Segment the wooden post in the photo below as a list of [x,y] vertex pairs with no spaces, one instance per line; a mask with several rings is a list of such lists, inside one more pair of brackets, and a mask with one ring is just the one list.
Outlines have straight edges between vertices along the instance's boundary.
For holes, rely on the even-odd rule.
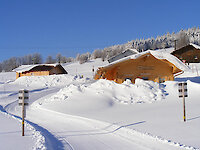
[[183,117],[185,123],[186,120],[186,110],[185,106],[186,108],[185,103],[185,97],[188,97],[187,90],[187,82],[182,82],[184,83],[180,83],[178,84],[179,92],[179,97],[181,98],[182,96],[183,100]]
[[25,107],[24,100],[24,92],[23,90],[22,97],[22,136],[24,136],[24,116],[25,118],[24,114],[25,110],[24,105]]
[[174,40],[175,43],[174,50],[176,50],[176,41],[178,40]]
[[182,84],[182,89],[183,93],[182,91],[183,101],[183,117],[185,123],[186,120],[186,114],[185,103],[185,99],[184,88],[184,84]]
[[19,93],[19,106],[22,106],[22,136],[24,136],[24,125],[25,127],[24,123],[26,112],[25,106],[29,104],[28,103],[29,95],[28,96],[29,91],[24,89],[22,90],[20,90]]
[[92,69],[93,75],[93,79],[94,77],[94,65]]

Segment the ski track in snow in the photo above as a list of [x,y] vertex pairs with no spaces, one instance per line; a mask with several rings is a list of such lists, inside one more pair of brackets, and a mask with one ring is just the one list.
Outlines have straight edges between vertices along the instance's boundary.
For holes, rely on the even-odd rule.
[[[145,150],[158,149],[162,148],[163,149],[190,149],[192,150],[196,148],[190,147],[182,144],[173,142],[169,140],[164,139],[160,137],[154,136],[148,133],[141,133],[135,130],[126,128],[129,126],[134,125],[134,124],[119,126],[115,124],[111,124],[91,119],[84,118],[82,117],[69,115],[57,112],[42,108],[36,108],[41,110],[41,114],[45,115],[45,111],[48,115],[45,119],[48,119],[49,115],[63,118],[58,120],[53,120],[53,122],[48,122],[49,124],[53,124],[58,125],[58,122],[65,125],[64,129],[70,133],[62,132],[64,126],[61,126],[61,131],[54,130],[47,124],[42,124],[35,119],[40,116],[33,116],[33,119],[27,118],[32,122],[34,122],[35,126],[43,126],[37,129],[42,133],[45,127],[50,134],[43,134],[47,142],[53,142],[51,133],[54,135],[54,138],[57,138],[57,141],[61,141],[64,145],[60,144],[56,149],[67,149],[71,150],[78,149],[84,150],[85,149],[134,149],[138,150],[140,149]],[[41,96],[37,98],[42,99],[48,95],[41,94],[47,90],[51,90],[47,88],[47,89],[40,91]],[[13,101],[13,103],[7,105],[8,109],[15,106]],[[47,149],[52,149],[52,144],[46,144]],[[136,124],[144,123],[143,121],[135,123]],[[79,142],[80,139],[86,142]],[[118,144],[116,147],[116,143],[121,143],[120,146]],[[64,119],[68,123],[63,123]],[[52,90],[53,94],[57,91]],[[69,131],[73,129],[77,131]],[[85,144],[89,141],[89,145]],[[51,91],[49,95],[52,95]],[[80,126],[84,126],[81,129]],[[35,109],[33,109],[34,114]]]
[[[197,150],[196,148],[164,139],[160,137],[152,135],[148,133],[142,133],[132,129],[127,129],[128,126],[142,123],[145,121],[138,122],[134,124],[119,126],[115,124],[111,124],[104,122],[96,120],[65,114],[49,110],[43,108],[39,108],[44,115],[44,111],[45,112],[52,117],[53,116],[58,116],[62,118],[62,123],[66,125],[61,131],[55,131],[50,128],[51,132],[60,140],[63,142],[66,148],[71,150],[78,149],[84,150],[85,149],[115,149],[113,150],[119,149],[150,150],[154,149],[155,150],[164,149],[162,150],[168,149],[173,150],[180,149]],[[122,146],[116,146],[115,142],[117,139],[118,143],[120,140]],[[87,138],[86,143],[80,142],[81,138],[82,139]],[[107,142],[108,138],[112,138],[112,142]],[[87,142],[91,146],[84,146]],[[83,129],[83,128],[79,126],[84,126],[86,125],[87,127]],[[93,145],[98,145],[98,147],[93,148]],[[79,128],[74,129],[77,125],[74,124],[78,124],[78,127]],[[48,124],[44,126],[48,129]],[[59,125],[59,121],[55,124]],[[122,147],[126,145],[128,147]],[[69,125],[71,121],[71,126]],[[73,129],[74,131],[69,131]],[[68,123],[64,122],[67,121]]]

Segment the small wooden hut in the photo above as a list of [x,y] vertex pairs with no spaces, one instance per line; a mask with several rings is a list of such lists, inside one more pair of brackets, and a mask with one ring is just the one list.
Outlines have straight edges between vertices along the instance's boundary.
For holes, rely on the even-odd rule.
[[35,65],[24,65],[20,66],[12,71],[15,71],[16,73],[16,79],[22,76],[41,76],[45,75],[62,74],[67,74],[67,71],[59,64],[37,64]]
[[199,46],[191,43],[187,45],[172,52],[171,54],[175,56],[181,60],[186,63],[200,63],[200,46]]
[[168,53],[166,53],[155,51],[147,51],[142,53],[141,53],[124,58],[114,62],[106,66],[99,68],[96,73],[94,79],[103,79],[112,80],[118,83],[123,83],[126,79],[130,79],[134,84],[136,78],[140,78],[146,80],[151,80],[157,82],[162,82],[170,80],[174,80],[174,76],[178,74],[183,72],[184,70],[188,69],[179,59],[172,55]]

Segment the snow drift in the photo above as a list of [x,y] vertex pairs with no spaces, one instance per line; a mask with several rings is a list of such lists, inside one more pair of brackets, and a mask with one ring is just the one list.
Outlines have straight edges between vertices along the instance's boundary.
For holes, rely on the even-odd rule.
[[[93,100],[93,104],[95,104],[95,100],[98,104],[97,107],[99,107],[100,103],[102,106],[103,102],[107,103],[107,105],[111,105],[114,103],[134,104],[137,103],[150,103],[161,100],[165,99],[166,94],[164,90],[164,86],[161,84],[156,83],[152,81],[145,81],[141,79],[136,79],[135,84],[132,84],[130,80],[125,81],[123,84],[118,84],[112,81],[102,79],[90,84],[80,84],[76,85],[74,84],[70,84],[64,88],[62,89],[56,94],[48,98],[44,99],[39,102],[40,104],[45,103],[49,103],[57,101],[65,101],[69,106],[70,101],[76,101],[78,106],[80,103],[81,99],[83,99],[84,103],[90,99],[86,97],[93,97],[92,102]],[[102,101],[98,103],[99,99],[100,100]],[[80,106],[83,107],[83,105]]]
[[72,82],[86,82],[87,78],[83,78],[80,76],[64,75],[52,75],[48,76],[24,76],[19,78],[12,83],[15,84],[22,85],[26,87],[46,87],[59,86],[63,86],[68,84]]

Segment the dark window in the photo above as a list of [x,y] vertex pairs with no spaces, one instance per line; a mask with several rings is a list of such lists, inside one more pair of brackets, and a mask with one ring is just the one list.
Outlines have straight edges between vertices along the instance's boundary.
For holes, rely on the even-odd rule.
[[159,78],[159,83],[161,83],[165,82],[165,78]]
[[127,80],[133,81],[132,80],[131,78],[125,78],[125,82]]
[[148,77],[144,77],[141,79],[145,80],[148,80]]

